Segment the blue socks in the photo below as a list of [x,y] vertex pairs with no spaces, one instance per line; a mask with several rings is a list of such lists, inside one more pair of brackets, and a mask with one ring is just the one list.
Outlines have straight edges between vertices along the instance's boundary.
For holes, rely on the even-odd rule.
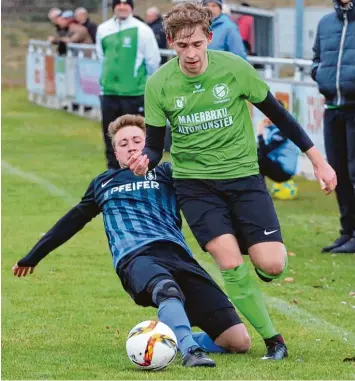
[[178,347],[182,354],[185,355],[191,347],[198,347],[198,345],[193,338],[191,330],[191,326],[185,311],[183,304],[179,299],[175,298],[168,298],[159,304],[158,310],[158,314],[159,320],[167,325],[172,329],[176,336],[178,341]]
[[198,345],[201,349],[208,353],[227,353],[228,351],[221,347],[215,344],[213,340],[204,332],[197,332],[192,334],[193,338]]

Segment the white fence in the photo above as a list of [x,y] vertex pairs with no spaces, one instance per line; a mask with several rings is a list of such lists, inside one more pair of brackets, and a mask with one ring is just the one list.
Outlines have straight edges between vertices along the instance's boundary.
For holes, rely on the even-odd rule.
[[[27,87],[29,100],[45,107],[60,109],[64,109],[82,116],[99,120],[100,116],[99,94],[100,92],[99,79],[101,71],[101,64],[98,60],[93,45],[75,44],[68,44],[68,54],[64,56],[58,56],[53,46],[46,41],[30,40],[27,57]],[[269,57],[257,57],[249,56],[249,63],[263,65],[262,76],[268,83],[273,94],[284,103],[286,108],[292,113],[305,129],[324,155],[323,132],[323,121],[324,99],[319,93],[316,85],[309,77],[308,73],[311,65],[311,61],[298,59],[281,59]],[[313,171],[307,159],[301,157],[299,168],[299,172],[308,178],[313,178]],[[293,68],[293,78],[279,78],[278,74],[280,65],[288,65]],[[251,114],[255,127],[263,116],[256,108],[250,106]],[[171,50],[160,50],[163,56],[173,57],[176,53]]]

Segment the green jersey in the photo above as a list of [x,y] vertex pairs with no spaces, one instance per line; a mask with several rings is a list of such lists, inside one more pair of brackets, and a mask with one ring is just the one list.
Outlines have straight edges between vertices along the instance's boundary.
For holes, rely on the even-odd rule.
[[241,58],[231,53],[216,51],[208,51],[208,67],[204,73],[195,77],[189,77],[183,74],[179,66],[178,58],[172,59],[149,78],[145,92],[145,118],[148,125],[162,127],[166,125],[166,118],[170,122],[172,134],[171,158],[174,178],[209,179],[226,179],[249,176],[259,173],[256,142],[248,107],[246,100],[255,103],[261,102],[266,98],[269,87],[259,76],[255,69]]

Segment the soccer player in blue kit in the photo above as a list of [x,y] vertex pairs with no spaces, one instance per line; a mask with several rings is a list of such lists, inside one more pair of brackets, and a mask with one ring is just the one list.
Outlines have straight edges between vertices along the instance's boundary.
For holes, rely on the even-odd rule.
[[[32,273],[36,265],[48,254],[67,241],[101,212],[115,269],[126,291],[139,306],[157,306],[159,320],[168,325],[174,332],[178,340],[178,347],[182,354],[182,365],[191,367],[200,366],[215,367],[215,362],[207,356],[205,352],[247,352],[250,346],[250,339],[246,329],[226,295],[201,266],[194,260],[181,231],[181,218],[174,190],[170,164],[165,162],[143,176],[136,176],[126,166],[130,157],[144,148],[146,128],[142,117],[137,115],[123,115],[109,125],[109,134],[121,169],[109,169],[95,178],[90,184],[82,200],[54,225],[38,242],[25,257],[18,261],[12,269],[15,276],[21,277]],[[191,333],[191,325],[198,326],[203,332]]]

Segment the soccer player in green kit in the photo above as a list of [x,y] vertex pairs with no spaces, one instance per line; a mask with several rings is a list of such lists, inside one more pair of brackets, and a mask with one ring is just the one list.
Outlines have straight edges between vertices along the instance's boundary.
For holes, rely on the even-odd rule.
[[281,276],[287,267],[287,253],[283,244],[279,222],[272,202],[258,167],[256,143],[246,99],[253,104],[278,126],[283,126],[281,132],[295,143],[311,160],[317,178],[326,194],[333,191],[337,182],[336,175],[299,124],[276,100],[269,91],[268,85],[260,79],[253,67],[239,57],[227,52],[207,51],[207,46],[212,39],[211,24],[212,15],[208,8],[192,3],[184,3],[175,6],[164,18],[164,26],[169,44],[176,50],[177,57],[168,62],[149,78],[145,92],[145,112],[147,128],[146,149],[130,158],[128,165],[135,174],[139,175],[156,166],[161,159],[164,143],[166,119],[170,121],[172,133],[171,155],[174,183],[178,200],[188,223],[200,246],[211,254],[220,268],[230,300],[249,321],[263,338],[268,349],[263,359],[281,360],[288,355],[284,340],[274,327],[268,313],[261,293],[241,256],[248,253],[259,277],[264,281],[268,282]]

